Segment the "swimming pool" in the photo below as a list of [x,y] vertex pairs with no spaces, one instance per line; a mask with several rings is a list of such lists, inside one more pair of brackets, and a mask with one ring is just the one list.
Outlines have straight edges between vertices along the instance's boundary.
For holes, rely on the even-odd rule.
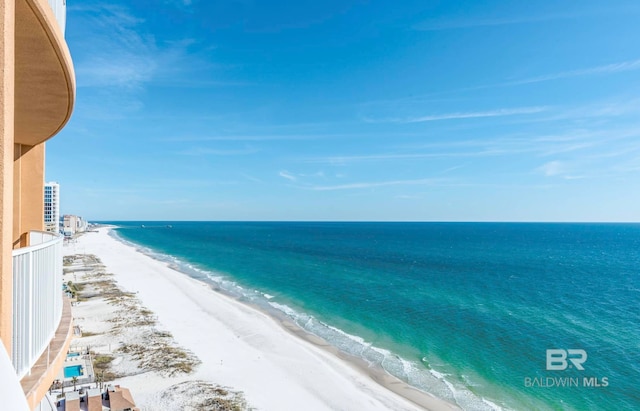
[[82,365],[77,365],[73,366],[68,366],[64,368],[64,377],[67,378],[78,377],[82,375],[83,373],[83,369]]
[[68,353],[67,356],[68,358],[73,357],[81,356],[80,355],[80,353],[76,352],[70,352],[72,353]]

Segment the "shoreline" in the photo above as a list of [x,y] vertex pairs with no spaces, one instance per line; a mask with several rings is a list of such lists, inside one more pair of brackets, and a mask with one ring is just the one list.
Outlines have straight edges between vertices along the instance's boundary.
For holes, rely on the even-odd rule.
[[[242,302],[214,288],[210,284],[177,270],[167,263],[156,259],[109,235],[113,227],[101,227],[97,233],[90,232],[78,238],[77,242],[65,246],[65,255],[92,254],[98,257],[121,289],[134,293],[146,307],[153,311],[162,327],[172,333],[177,343],[196,356],[202,363],[194,374],[178,378],[163,378],[159,376],[138,377],[143,374],[122,378],[119,382],[132,388],[134,396],[142,399],[139,405],[146,406],[167,383],[198,379],[224,385],[245,393],[248,405],[260,409],[289,409],[293,408],[318,409],[411,409],[447,410],[460,409],[456,406],[415,388],[379,368],[372,368],[363,360],[347,354],[289,320],[265,312],[253,304]],[[148,388],[141,379],[156,386]]]

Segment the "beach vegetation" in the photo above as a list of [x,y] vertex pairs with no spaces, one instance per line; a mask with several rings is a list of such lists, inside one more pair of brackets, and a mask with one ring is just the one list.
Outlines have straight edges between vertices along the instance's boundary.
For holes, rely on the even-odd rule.
[[110,381],[114,380],[123,376],[124,375],[114,372],[111,368],[112,363],[115,357],[111,355],[105,354],[97,354],[93,353],[93,365],[95,372],[96,383],[100,383],[101,386],[104,381]]
[[164,390],[161,396],[163,402],[174,405],[182,410],[189,411],[244,411],[251,410],[247,403],[243,393],[212,383],[200,380],[186,381],[172,386]]
[[156,340],[147,345],[139,344],[123,344],[117,351],[130,355],[135,360],[139,362],[139,367],[147,371],[155,371],[166,376],[173,376],[181,374],[189,374],[195,371],[195,367],[200,364],[200,360],[190,352],[184,349],[171,344],[172,341],[167,341],[162,339]]
[[154,336],[160,338],[173,338],[173,336],[170,332],[166,331],[159,331],[157,330],[153,332],[153,334]]
[[153,314],[154,313],[150,310],[145,308],[141,308],[139,312],[140,312],[141,315],[146,316],[152,316]]
[[94,332],[88,331],[84,331],[83,329],[82,333],[82,337],[90,337],[98,335],[102,335],[103,333]]
[[94,369],[101,371],[107,370],[114,359],[114,357],[113,356],[105,354],[96,354],[93,358],[93,363]]

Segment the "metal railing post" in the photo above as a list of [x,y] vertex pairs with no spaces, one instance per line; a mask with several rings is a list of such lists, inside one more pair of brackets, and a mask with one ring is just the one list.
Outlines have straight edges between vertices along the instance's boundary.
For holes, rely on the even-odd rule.
[[[34,308],[33,301],[33,252],[28,252],[28,272],[27,276],[28,282],[27,307],[29,307],[29,314],[27,320],[27,333],[26,337],[28,341],[27,352],[31,358],[33,354],[33,319],[34,313],[33,306]],[[29,367],[29,375],[32,373]]]

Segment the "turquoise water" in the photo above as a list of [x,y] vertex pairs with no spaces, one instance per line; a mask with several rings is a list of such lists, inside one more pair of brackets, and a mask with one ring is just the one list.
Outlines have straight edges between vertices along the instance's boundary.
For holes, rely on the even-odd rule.
[[78,377],[82,375],[82,367],[81,365],[77,365],[75,366],[68,366],[64,368],[64,378],[67,378]]
[[[248,302],[289,316],[302,327],[321,336],[339,348],[383,368],[411,384],[471,410],[493,409],[612,410],[640,410],[640,225],[625,224],[414,223],[324,223],[118,222],[117,235],[144,248],[147,252]],[[558,369],[547,369],[547,349],[582,349],[588,358],[582,364],[580,354],[572,353],[565,360],[550,363]]]

